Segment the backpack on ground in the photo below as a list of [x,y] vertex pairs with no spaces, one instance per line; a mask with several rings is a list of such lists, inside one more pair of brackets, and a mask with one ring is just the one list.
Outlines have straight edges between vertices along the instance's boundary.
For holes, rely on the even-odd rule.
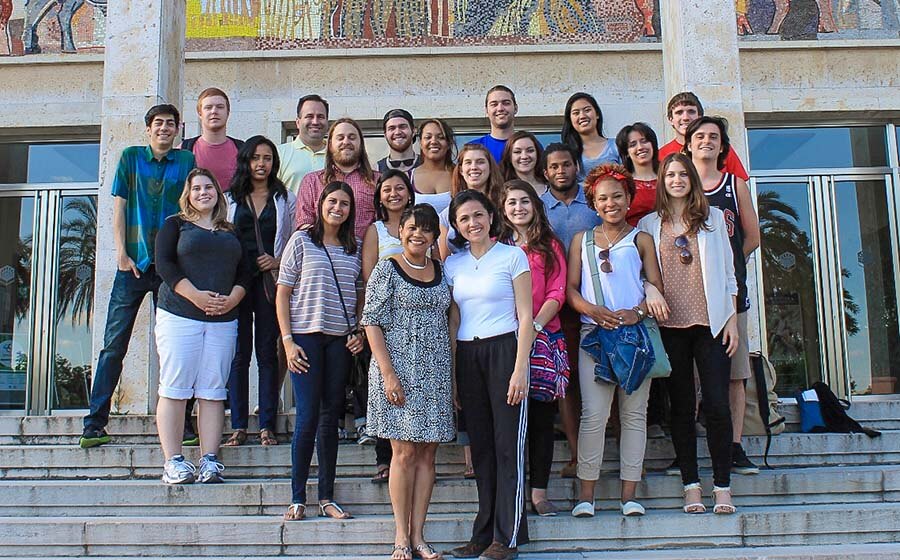
[[764,455],[764,464],[771,469],[767,460],[771,444],[772,436],[782,433],[785,429],[785,419],[779,410],[780,403],[774,388],[777,381],[776,373],[774,367],[765,356],[754,352],[750,357],[752,376],[747,380],[746,391],[746,407],[744,417],[743,435],[767,435],[767,440]]
[[822,382],[815,382],[809,390],[798,392],[796,396],[800,410],[802,431],[809,433],[863,433],[872,438],[880,436],[881,432],[862,426],[847,414],[847,410],[851,407],[851,403],[844,399],[839,399],[833,392],[828,385]]

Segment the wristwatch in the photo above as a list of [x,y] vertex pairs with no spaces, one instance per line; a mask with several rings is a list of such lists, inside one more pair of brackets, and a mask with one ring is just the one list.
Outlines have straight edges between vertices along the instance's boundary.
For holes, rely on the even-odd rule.
[[535,332],[539,333],[544,329],[544,325],[536,321],[533,321],[533,327],[535,331]]
[[645,318],[646,314],[639,306],[636,306],[631,309],[638,315],[638,320],[641,321]]

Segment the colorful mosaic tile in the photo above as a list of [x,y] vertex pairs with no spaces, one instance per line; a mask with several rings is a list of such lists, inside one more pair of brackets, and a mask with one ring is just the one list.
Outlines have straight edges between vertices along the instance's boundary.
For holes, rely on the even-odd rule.
[[738,32],[743,40],[787,40],[900,38],[900,0],[736,0]]
[[[659,40],[658,0],[255,0],[251,2],[219,2],[212,6],[212,0],[188,0],[188,48],[192,50],[228,50],[236,37],[254,37],[253,49],[331,48],[550,43],[615,43]],[[230,23],[239,21],[241,28],[238,34],[229,30]],[[256,33],[247,33],[252,21],[257,24]],[[197,9],[202,2],[207,7]]]

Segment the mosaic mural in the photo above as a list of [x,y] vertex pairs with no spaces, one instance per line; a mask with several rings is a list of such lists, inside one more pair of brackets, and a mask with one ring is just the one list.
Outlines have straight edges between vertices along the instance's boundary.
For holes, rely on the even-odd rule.
[[102,52],[105,38],[106,6],[108,0],[0,0],[0,55],[10,55],[17,56],[25,54],[49,53]]
[[[192,51],[209,51],[469,45],[492,45],[566,43],[626,43],[659,41],[660,33],[659,0],[186,0],[187,48]],[[745,40],[873,39],[900,37],[900,0],[735,0],[737,32]],[[107,0],[0,0],[0,56],[40,53],[103,52]]]
[[827,39],[897,39],[900,35],[900,0],[736,0],[737,24],[739,34],[743,40],[804,40]]
[[658,40],[659,30],[658,0],[187,0],[187,37],[189,50],[258,50],[308,48],[329,48],[550,43],[626,43]]

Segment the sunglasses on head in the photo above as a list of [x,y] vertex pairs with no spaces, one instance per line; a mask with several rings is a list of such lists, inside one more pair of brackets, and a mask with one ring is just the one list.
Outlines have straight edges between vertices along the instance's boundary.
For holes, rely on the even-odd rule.
[[681,235],[675,238],[674,243],[676,248],[680,249],[679,256],[680,263],[687,265],[691,264],[693,257],[689,249],[689,241],[685,235]]

